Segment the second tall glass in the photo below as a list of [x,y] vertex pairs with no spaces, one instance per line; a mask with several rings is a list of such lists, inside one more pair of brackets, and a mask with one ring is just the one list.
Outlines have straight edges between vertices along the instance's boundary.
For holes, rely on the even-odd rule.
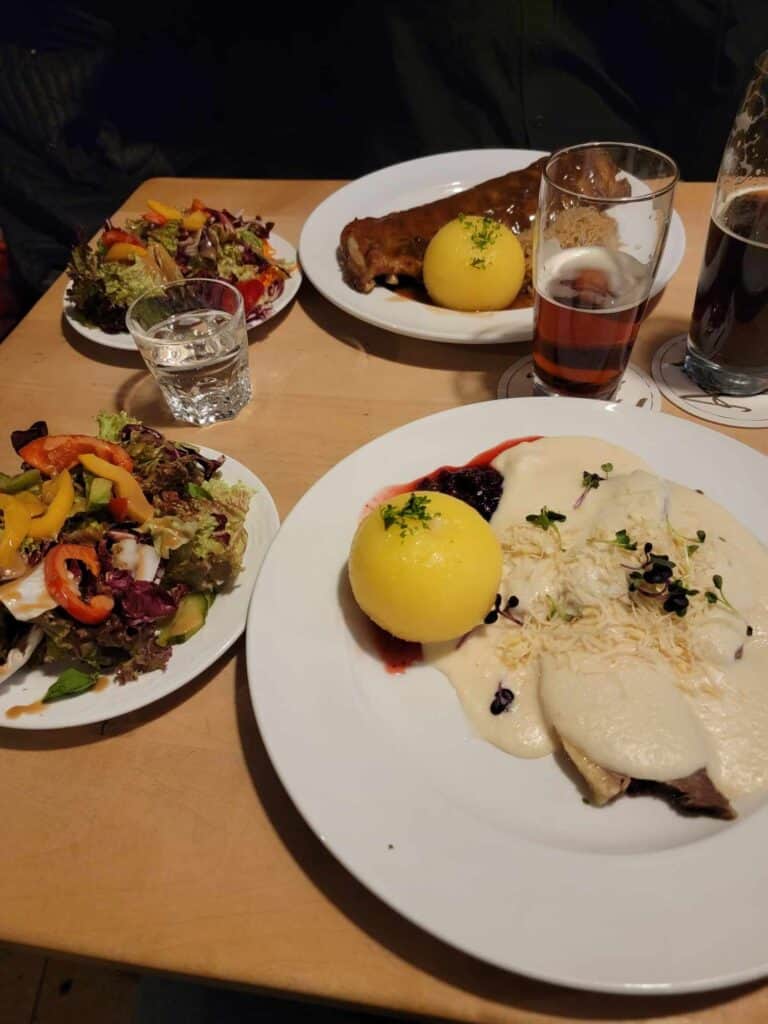
[[678,170],[674,160],[660,152],[640,145],[596,142],[560,150],[549,159],[542,177],[538,212],[534,232],[533,279],[535,290],[534,393],[612,399],[627,366],[666,239]]

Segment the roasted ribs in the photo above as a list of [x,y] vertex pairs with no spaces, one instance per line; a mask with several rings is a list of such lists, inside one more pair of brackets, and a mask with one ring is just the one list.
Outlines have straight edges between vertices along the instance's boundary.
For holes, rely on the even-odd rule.
[[[371,217],[353,220],[342,229],[338,255],[344,278],[351,287],[361,292],[371,292],[379,277],[389,284],[397,284],[401,276],[421,279],[424,253],[430,240],[442,226],[460,214],[490,216],[505,223],[525,241],[536,214],[541,177],[547,158],[542,158],[524,168],[490,180],[463,191],[421,206],[375,218]],[[586,191],[608,198],[626,196],[629,191],[628,182],[616,180],[616,166],[606,153],[594,150],[583,163],[574,163],[567,176],[567,187],[580,194]]]

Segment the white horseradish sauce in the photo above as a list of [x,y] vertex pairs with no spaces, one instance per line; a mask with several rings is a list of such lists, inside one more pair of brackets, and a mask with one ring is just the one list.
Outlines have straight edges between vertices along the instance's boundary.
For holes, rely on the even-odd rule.
[[[477,629],[461,642],[425,646],[425,658],[447,674],[476,733],[513,755],[533,758],[552,753],[562,737],[602,767],[631,777],[663,782],[683,778],[704,767],[722,795],[732,798],[768,789],[768,550],[729,513],[702,494],[658,477],[635,454],[596,438],[550,437],[512,447],[491,463],[504,477],[503,496],[491,522],[505,552],[500,607],[516,596],[515,622],[501,615],[495,623]],[[629,593],[630,571],[641,571],[646,543],[675,563],[672,577],[699,594],[690,596],[684,617],[662,611],[663,599]],[[525,519],[545,508],[567,516],[545,530]],[[584,470],[604,477],[576,509]],[[512,691],[514,699],[501,714],[489,711],[498,687]],[[706,590],[720,597],[711,579],[722,576],[722,592],[734,608],[706,600]],[[617,545],[617,532],[624,531],[636,550]]]

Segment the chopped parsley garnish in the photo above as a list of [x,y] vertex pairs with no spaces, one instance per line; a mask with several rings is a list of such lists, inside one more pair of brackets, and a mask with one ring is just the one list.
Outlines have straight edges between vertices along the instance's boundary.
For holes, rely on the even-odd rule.
[[592,489],[596,489],[607,479],[607,475],[614,470],[613,463],[607,462],[600,466],[605,476],[584,470],[582,476],[582,486],[583,490],[574,503],[573,508],[575,509],[580,507],[589,491]]
[[486,269],[487,261],[484,254],[497,240],[502,225],[492,217],[486,216],[482,217],[459,214],[458,220],[468,233],[472,247],[479,252],[479,256],[474,256],[470,261],[470,266],[476,269]]
[[441,514],[430,512],[427,507],[432,499],[427,495],[418,495],[412,492],[406,503],[399,508],[389,503],[383,506],[380,510],[385,530],[389,530],[393,526],[399,528],[401,538],[406,537],[409,533],[413,533],[419,523],[425,529],[429,529],[429,521]]

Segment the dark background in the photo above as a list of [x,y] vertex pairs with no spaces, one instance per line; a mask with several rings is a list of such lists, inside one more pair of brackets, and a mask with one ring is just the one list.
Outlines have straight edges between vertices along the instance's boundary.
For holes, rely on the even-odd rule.
[[7,240],[14,283],[24,309],[65,266],[71,244],[80,235],[89,236],[143,179],[159,175],[234,177],[353,177],[406,158],[457,149],[490,146],[548,149],[593,138],[644,141],[675,156],[687,180],[714,179],[723,146],[757,54],[768,47],[768,0],[508,0],[321,4],[302,9],[293,4],[206,5],[197,12],[187,4],[163,2],[18,2],[0,18],[0,226]]

